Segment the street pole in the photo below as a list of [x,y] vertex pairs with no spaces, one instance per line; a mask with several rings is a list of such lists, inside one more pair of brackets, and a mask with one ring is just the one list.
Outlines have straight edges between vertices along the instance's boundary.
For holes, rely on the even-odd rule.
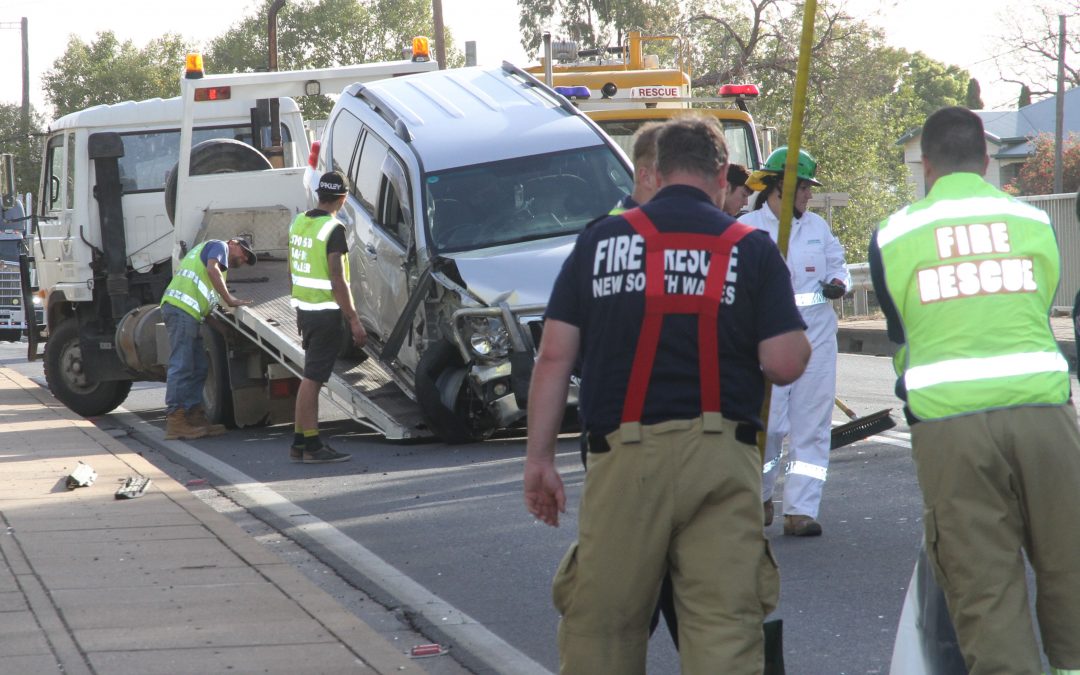
[[1066,15],[1059,15],[1058,67],[1057,74],[1055,141],[1055,153],[1053,187],[1054,194],[1061,194],[1063,190],[1063,140],[1064,94],[1066,34]]
[[442,7],[442,0],[433,0],[432,6],[433,10],[434,33],[436,56],[440,69],[444,69],[447,67],[443,18]]
[[29,76],[28,53],[28,22],[26,17],[21,17],[21,24],[22,48],[22,98],[21,121],[21,132],[24,139],[29,137]]

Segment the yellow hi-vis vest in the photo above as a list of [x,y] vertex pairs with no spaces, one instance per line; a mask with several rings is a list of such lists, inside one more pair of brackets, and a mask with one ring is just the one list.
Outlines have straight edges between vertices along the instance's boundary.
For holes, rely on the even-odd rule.
[[[163,296],[161,305],[168,303],[179,307],[200,322],[207,316],[219,298],[210,280],[207,267],[201,260],[201,252],[209,241],[200,244],[187,253],[181,262],[179,270],[168,286]],[[221,269],[223,282],[227,274],[227,269]]]
[[1047,213],[1007,196],[974,173],[955,173],[939,178],[926,198],[891,216],[878,227],[877,236],[887,289],[902,321],[906,343],[896,355],[895,366],[906,388],[909,408],[919,419],[938,419],[987,410],[1025,405],[1056,405],[1066,403],[1070,395],[1068,367],[1049,325],[1049,311],[1059,280],[1059,252]]
[[[340,309],[333,296],[326,247],[328,239],[334,228],[342,224],[330,215],[311,217],[300,213],[292,223],[289,233],[289,260],[292,283],[292,307],[311,311]],[[343,254],[342,261],[346,282],[350,279],[347,256]]]

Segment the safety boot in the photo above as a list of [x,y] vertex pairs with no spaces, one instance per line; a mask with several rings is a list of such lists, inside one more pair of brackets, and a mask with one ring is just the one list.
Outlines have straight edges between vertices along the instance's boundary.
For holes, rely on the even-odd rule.
[[820,536],[822,533],[822,528],[820,524],[810,516],[804,515],[785,515],[783,531],[785,535],[805,537],[814,536]]
[[179,408],[167,415],[166,419],[165,440],[172,440],[179,439],[188,440],[201,438],[207,435],[206,428],[193,425],[189,420],[184,409]]
[[207,417],[203,407],[199,406],[189,410],[187,414],[188,421],[195,427],[201,427],[206,429],[206,435],[211,437],[218,436],[226,433],[227,429],[224,425],[211,423]]

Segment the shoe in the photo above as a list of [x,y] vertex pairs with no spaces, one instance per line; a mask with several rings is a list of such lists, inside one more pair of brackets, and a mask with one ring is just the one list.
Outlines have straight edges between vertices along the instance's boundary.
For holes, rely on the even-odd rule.
[[818,522],[809,516],[803,515],[785,515],[783,531],[785,535],[810,537],[811,536],[820,536],[822,533],[822,527]]
[[771,525],[774,519],[774,506],[771,499],[763,502],[764,518],[764,525],[767,526]]
[[334,450],[329,446],[324,444],[315,451],[304,450],[302,454],[302,462],[306,464],[311,464],[332,463],[348,461],[352,455],[345,453],[340,453]]
[[179,408],[166,416],[165,440],[190,440],[204,437],[208,433],[206,428],[192,425],[183,409]]
[[303,456],[304,446],[291,445],[289,454],[290,460],[297,462],[303,462]]
[[228,431],[225,425],[211,423],[207,417],[204,408],[200,407],[189,409],[187,417],[192,426],[205,428],[207,432],[206,435],[211,437],[223,435]]

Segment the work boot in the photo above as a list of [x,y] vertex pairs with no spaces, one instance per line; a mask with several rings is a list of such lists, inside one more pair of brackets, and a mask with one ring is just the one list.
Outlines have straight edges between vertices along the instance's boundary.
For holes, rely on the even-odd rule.
[[189,440],[201,438],[207,435],[207,429],[206,428],[193,425],[189,420],[184,409],[178,408],[167,415],[166,419],[165,440],[174,440],[178,439]]
[[304,450],[302,454],[302,463],[309,464],[334,463],[347,461],[351,458],[350,454],[337,452],[327,445],[323,444],[319,448],[312,450]]
[[819,536],[822,534],[822,528],[820,524],[810,516],[802,515],[785,515],[783,531],[785,535],[798,536],[802,537]]
[[774,517],[774,506],[771,499],[763,502],[764,518],[764,524],[766,527],[772,524]]
[[296,445],[294,444],[290,446],[290,460],[296,462],[303,462],[304,445]]
[[193,427],[201,427],[206,429],[206,435],[211,437],[218,436],[226,433],[227,429],[225,425],[211,423],[207,417],[204,408],[200,406],[190,409],[187,414],[187,418]]

